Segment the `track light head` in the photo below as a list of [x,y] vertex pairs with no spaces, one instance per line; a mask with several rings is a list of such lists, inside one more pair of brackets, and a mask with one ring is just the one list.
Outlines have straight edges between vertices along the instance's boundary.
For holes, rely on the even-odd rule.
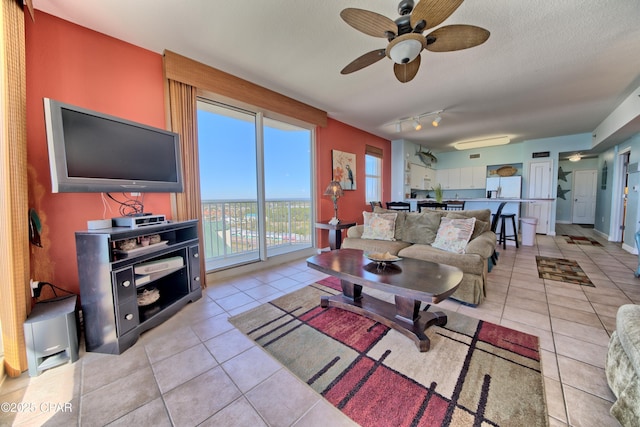
[[402,131],[401,122],[397,122],[396,125],[396,132],[399,133]]
[[441,120],[441,116],[437,115],[432,122],[432,126],[437,128]]
[[414,119],[413,124],[414,129],[417,131],[421,130],[422,129],[422,125],[421,124],[418,120],[419,119]]

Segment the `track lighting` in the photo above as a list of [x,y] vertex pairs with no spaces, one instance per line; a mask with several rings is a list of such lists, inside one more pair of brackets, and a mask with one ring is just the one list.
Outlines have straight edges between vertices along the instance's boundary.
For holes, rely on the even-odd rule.
[[420,131],[423,127],[420,121],[422,118],[430,116],[436,116],[431,123],[433,127],[438,127],[441,120],[441,115],[439,115],[445,111],[443,110],[440,110],[432,112],[424,113],[417,116],[404,118],[398,120],[384,125],[385,126],[395,125],[395,131],[398,133],[402,132],[402,124],[407,122],[411,122],[411,125],[415,131]]

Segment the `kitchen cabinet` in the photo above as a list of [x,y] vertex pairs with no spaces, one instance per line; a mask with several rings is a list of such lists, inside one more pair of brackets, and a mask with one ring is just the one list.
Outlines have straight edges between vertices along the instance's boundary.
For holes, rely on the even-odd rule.
[[435,171],[427,167],[416,164],[410,164],[410,175],[409,184],[411,189],[422,190],[430,190],[434,184]]
[[486,168],[485,166],[473,166],[475,167],[458,168],[442,169],[437,171],[436,182],[440,184],[444,190],[469,189],[481,189],[485,188]]
[[484,189],[486,182],[486,166],[475,166],[473,167],[460,168],[460,189]]
[[436,174],[437,181],[436,185],[440,184],[443,190],[460,189],[460,168],[452,168],[450,169],[442,169],[437,171]]

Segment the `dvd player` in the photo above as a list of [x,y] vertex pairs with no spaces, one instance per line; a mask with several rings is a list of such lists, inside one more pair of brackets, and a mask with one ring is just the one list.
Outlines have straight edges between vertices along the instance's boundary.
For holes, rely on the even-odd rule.
[[148,226],[159,225],[167,223],[165,215],[155,215],[150,215],[135,216],[119,217],[112,219],[114,226],[119,227],[138,228]]

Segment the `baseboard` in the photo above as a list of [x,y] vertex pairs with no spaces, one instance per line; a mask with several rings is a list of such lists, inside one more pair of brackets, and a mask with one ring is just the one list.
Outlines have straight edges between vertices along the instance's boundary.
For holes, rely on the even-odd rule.
[[565,221],[557,220],[554,222],[561,224],[572,224],[572,222],[570,221]]
[[609,241],[609,235],[601,231],[594,228],[593,231],[599,236]]
[[625,243],[622,244],[622,249],[623,249],[628,252],[635,255],[638,255],[638,251],[637,248],[630,246]]

